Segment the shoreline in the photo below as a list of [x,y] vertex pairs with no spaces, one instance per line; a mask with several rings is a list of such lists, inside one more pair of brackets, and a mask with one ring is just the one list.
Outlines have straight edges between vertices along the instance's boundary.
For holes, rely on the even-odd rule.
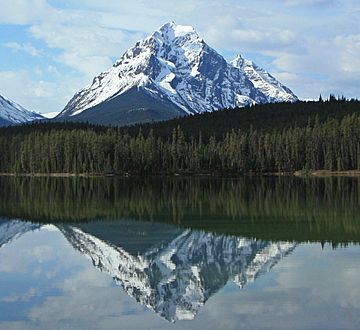
[[[12,177],[62,177],[64,178],[69,177],[101,177],[120,176],[118,175],[101,174],[93,173],[0,173],[0,176],[7,177],[5,176]],[[125,176],[127,175],[122,175]]]
[[248,177],[287,177],[291,176],[296,177],[360,177],[360,170],[342,171],[335,171],[320,170],[316,171],[300,171],[284,173],[244,173],[240,174],[230,173],[194,173],[186,172],[164,173],[149,174],[131,173],[116,174],[114,173],[0,173],[0,176],[5,177],[58,177],[62,178],[77,177],[147,177],[217,177],[229,178]]
[[315,171],[311,171],[307,172],[301,171],[296,171],[293,176],[300,177],[360,177],[360,170],[340,171],[319,170]]

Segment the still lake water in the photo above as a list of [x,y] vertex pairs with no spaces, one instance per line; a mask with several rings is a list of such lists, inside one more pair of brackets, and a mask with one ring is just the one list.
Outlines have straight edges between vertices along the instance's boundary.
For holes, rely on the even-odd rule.
[[0,178],[0,329],[360,329],[360,180],[356,178],[247,178],[233,179],[167,178],[161,179],[115,178]]

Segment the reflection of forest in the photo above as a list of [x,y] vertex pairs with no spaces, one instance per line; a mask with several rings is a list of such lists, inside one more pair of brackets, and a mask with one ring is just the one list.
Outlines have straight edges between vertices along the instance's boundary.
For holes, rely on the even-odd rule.
[[326,241],[339,242],[360,241],[360,217],[359,213],[360,199],[360,180],[356,178],[315,178],[311,179],[293,178],[251,178],[247,177],[235,179],[190,178],[52,178],[0,177],[0,217],[19,218],[39,222],[75,222],[103,218],[117,220],[128,218],[173,223],[181,226],[271,240]]

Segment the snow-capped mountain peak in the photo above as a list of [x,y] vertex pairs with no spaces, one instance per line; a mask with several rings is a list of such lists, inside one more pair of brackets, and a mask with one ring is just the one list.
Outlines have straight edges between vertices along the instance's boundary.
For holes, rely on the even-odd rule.
[[31,121],[43,119],[43,116],[35,112],[29,111],[13,101],[12,101],[4,96],[0,95],[0,125],[8,125],[19,124]]
[[[249,104],[258,103],[288,101],[297,101],[296,96],[288,89],[277,81],[264,70],[260,69],[251,62],[238,57],[235,62],[229,63],[218,53],[204,42],[193,27],[178,25],[173,22],[165,24],[146,38],[137,42],[135,46],[126,51],[110,70],[102,73],[94,78],[93,82],[74,96],[60,114],[59,118],[86,120],[112,115],[112,123],[117,120],[120,124],[135,121],[142,121],[134,113],[140,114],[146,112],[150,120],[154,120],[154,111],[160,119],[165,116],[163,108],[172,110],[165,115],[173,117],[193,113],[198,113],[227,108],[241,107]],[[125,117],[134,116],[129,122],[125,122]],[[144,97],[151,101],[140,103]]]

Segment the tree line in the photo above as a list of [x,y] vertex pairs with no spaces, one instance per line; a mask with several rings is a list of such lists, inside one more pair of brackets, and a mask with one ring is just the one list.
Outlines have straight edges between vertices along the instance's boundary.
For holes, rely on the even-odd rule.
[[[307,123],[299,124],[296,112],[292,114],[294,118],[284,127],[278,127],[274,124],[274,130],[256,128],[251,124],[248,128],[223,129],[221,136],[215,129],[212,135],[208,132],[203,136],[206,125],[200,126],[194,131],[185,130],[180,124],[172,128],[171,133],[164,136],[156,127],[145,129],[141,126],[137,127],[137,132],[123,128],[90,126],[85,124],[72,124],[68,123],[54,124],[48,123],[27,125],[0,130],[0,173],[57,173],[128,174],[172,174],[176,173],[213,174],[224,174],[237,175],[251,173],[263,174],[267,173],[292,172],[302,170],[322,170],[337,171],[360,170],[360,121],[359,102],[348,102],[355,108],[352,112],[339,115],[323,117],[320,112],[307,118]],[[274,113],[273,123],[283,116],[281,110],[279,115]],[[231,117],[231,113],[238,116],[235,110],[226,115]],[[343,105],[346,101],[338,102]],[[212,114],[217,118],[218,114]]]
[[325,102],[320,95],[319,101],[300,101],[293,103],[270,103],[244,107],[245,108],[228,109],[192,115],[161,122],[142,124],[138,124],[121,129],[133,136],[137,134],[140,128],[146,136],[152,129],[157,137],[165,138],[171,135],[174,128],[180,126],[186,136],[197,136],[201,129],[203,141],[207,141],[212,135],[218,139],[223,138],[224,134],[232,130],[247,130],[252,126],[254,130],[270,132],[274,130],[281,130],[295,126],[300,127],[307,126],[309,119],[313,121],[317,118],[320,123],[332,118],[340,120],[346,116],[355,113],[360,113],[360,101],[353,99],[348,101],[343,97],[336,98],[333,94]]

